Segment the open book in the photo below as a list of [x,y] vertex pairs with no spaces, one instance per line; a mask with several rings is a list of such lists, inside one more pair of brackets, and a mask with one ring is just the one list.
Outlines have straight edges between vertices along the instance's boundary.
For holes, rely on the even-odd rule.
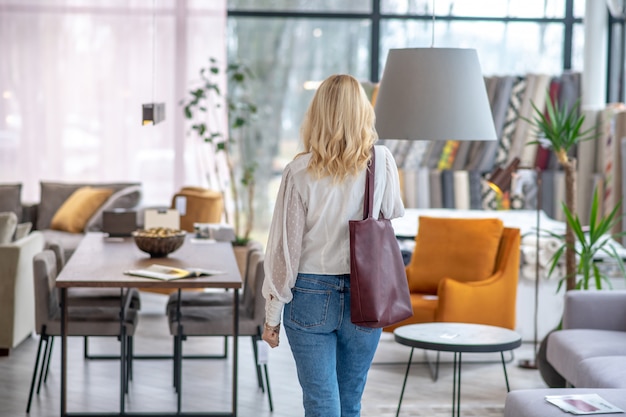
[[564,411],[574,414],[581,415],[613,413],[623,413],[624,411],[605,400],[597,394],[575,394],[571,395],[551,395],[544,397],[547,401],[559,407]]
[[190,268],[184,269],[155,264],[153,264],[146,268],[142,269],[130,270],[124,271],[125,274],[130,275],[156,279],[163,280],[171,280],[196,277],[222,274],[224,271],[202,269],[198,268]]

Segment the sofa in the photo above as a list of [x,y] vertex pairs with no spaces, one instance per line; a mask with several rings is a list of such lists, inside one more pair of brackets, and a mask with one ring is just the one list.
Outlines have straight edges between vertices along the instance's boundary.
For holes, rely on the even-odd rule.
[[626,410],[626,291],[622,290],[592,291],[569,291],[565,296],[565,304],[562,329],[549,333],[547,343],[547,360],[558,373],[562,375],[572,388],[512,391],[507,397],[505,408],[505,417],[539,416],[564,415],[558,408],[547,404],[544,399],[545,395],[591,393],[596,393],[615,405]]
[[132,182],[108,183],[70,183],[41,181],[40,186],[40,195],[39,202],[35,204],[22,204],[21,220],[32,223],[33,229],[42,232],[46,242],[58,242],[64,250],[65,259],[69,259],[87,231],[101,231],[103,212],[118,209],[135,209],[140,203],[142,194],[140,184]]
[[562,375],[569,384],[575,387],[594,388],[626,388],[626,291],[621,290],[613,291],[569,291],[566,295],[562,329],[551,333],[548,337],[547,348],[547,359],[557,372]]
[[0,244],[0,351],[6,355],[11,348],[16,346],[33,332],[35,327],[34,315],[35,307],[33,283],[33,256],[44,249],[44,237],[42,233],[36,231],[9,243]]

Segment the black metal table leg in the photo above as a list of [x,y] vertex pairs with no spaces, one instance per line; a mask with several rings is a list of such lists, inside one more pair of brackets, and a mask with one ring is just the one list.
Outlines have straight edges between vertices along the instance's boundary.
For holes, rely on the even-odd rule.
[[396,415],[396,417],[400,416],[399,415],[403,396],[405,389],[408,376],[412,361],[413,351],[414,353],[414,348],[411,348],[411,352],[410,353],[406,371],[402,387],[398,405]]
[[234,300],[233,329],[233,354],[232,399],[232,415],[236,417],[237,415],[237,405],[238,369],[238,343],[239,321],[239,301],[238,290],[236,287],[233,292],[234,294]]
[[61,392],[60,407],[61,417],[65,417],[67,412],[67,405],[66,401],[67,389],[67,337],[68,327],[67,318],[68,313],[67,308],[67,288],[61,288],[61,333],[62,337],[61,358]]
[[508,376],[506,368],[506,363],[504,359],[504,352],[502,351],[500,352],[501,356],[504,373],[506,384],[507,392],[510,392],[510,390]]

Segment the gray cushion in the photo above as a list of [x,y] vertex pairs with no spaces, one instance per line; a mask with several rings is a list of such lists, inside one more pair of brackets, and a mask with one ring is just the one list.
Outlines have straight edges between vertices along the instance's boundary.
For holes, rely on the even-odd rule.
[[603,356],[584,359],[579,365],[577,380],[577,387],[584,388],[626,388],[626,356]]
[[[88,186],[113,189],[114,193],[111,197],[117,194],[118,191],[130,186],[139,186],[139,183],[69,183],[47,182],[41,182],[40,185],[41,188],[36,229],[40,230],[49,229],[51,221],[57,211],[61,206],[73,192],[82,187]],[[129,197],[125,201],[126,206],[134,201],[133,197]],[[132,207],[121,207],[123,208],[133,208]]]
[[626,356],[626,332],[619,331],[584,329],[567,329],[553,332],[548,336],[547,351],[547,360],[555,369],[559,373],[569,382],[574,386],[579,386],[578,378],[579,378],[580,363],[584,360],[589,358],[601,356]]
[[[626,409],[626,389],[581,389],[565,388],[563,389],[539,389],[517,390],[511,391],[506,398],[504,410],[504,417],[563,417],[572,415],[564,412],[556,406],[549,403],[544,399],[546,395],[596,394],[598,394],[607,401],[620,408]],[[610,414],[602,414],[606,417]]]
[[78,246],[78,245],[85,235],[81,233],[72,233],[48,229],[40,231],[43,233],[46,242],[56,242],[63,248],[64,254],[64,258],[67,262],[71,256]]
[[6,212],[0,212],[0,244],[5,244],[10,243],[13,239],[14,234],[18,223],[18,218],[16,214],[10,210]]
[[21,184],[0,184],[0,212],[11,212],[15,213],[18,219],[18,222],[20,222],[22,217],[21,194]]

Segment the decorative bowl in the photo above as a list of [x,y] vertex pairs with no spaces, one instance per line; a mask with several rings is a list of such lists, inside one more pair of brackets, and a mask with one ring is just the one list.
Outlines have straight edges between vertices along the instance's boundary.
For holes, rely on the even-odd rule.
[[142,251],[149,254],[151,258],[157,258],[164,257],[180,248],[184,242],[186,233],[185,231],[169,229],[167,228],[153,228],[145,230],[145,229],[134,231],[132,235],[137,246]]

